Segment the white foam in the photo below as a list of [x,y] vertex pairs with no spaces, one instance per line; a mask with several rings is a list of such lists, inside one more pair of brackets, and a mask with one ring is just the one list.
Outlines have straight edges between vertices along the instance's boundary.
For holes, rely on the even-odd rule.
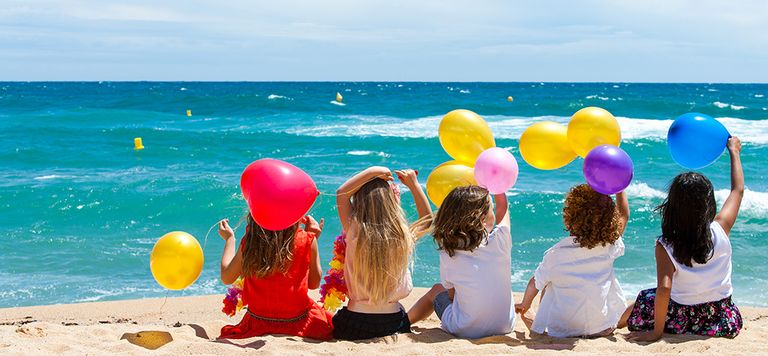
[[[763,219],[768,218],[768,192],[758,192],[747,189],[746,188],[740,208],[740,216]],[[730,193],[730,189],[715,190],[715,196],[718,203],[718,209],[724,203]]]
[[722,102],[718,101],[716,101],[712,103],[713,105],[719,108],[729,108],[737,111],[742,110],[746,108],[746,106],[741,106]]
[[459,92],[464,94],[468,94],[471,93],[470,90],[460,90]]
[[762,98],[765,96],[762,94],[755,94],[754,97],[757,98]]
[[[402,120],[397,118],[377,116],[344,116],[346,122],[337,124],[321,126],[292,128],[286,130],[287,133],[320,137],[346,137],[369,136],[419,138],[430,138],[437,137],[439,124],[442,116],[434,116],[408,120]],[[567,125],[570,117],[555,116],[517,117],[493,115],[485,117],[495,137],[502,139],[518,139],[526,128],[535,123],[543,121],[552,121]],[[622,140],[627,141],[646,139],[661,141],[666,139],[667,132],[673,121],[636,118],[617,117],[622,133]],[[746,120],[728,117],[717,119],[726,126],[731,134],[740,137],[743,142],[753,144],[768,145],[768,120]]]
[[391,155],[384,152],[378,151],[380,152],[361,150],[354,150],[352,151],[348,151],[347,153],[348,155],[359,156],[373,155],[383,157],[390,157]]
[[284,99],[288,100],[292,100],[294,99],[285,96],[273,94],[271,94],[266,98],[269,100]]
[[181,86],[180,91],[185,91],[188,89],[184,87],[182,87]]
[[51,175],[47,175],[35,177],[32,179],[37,180],[42,180],[61,179],[66,179],[73,178],[73,176],[65,175],[58,175],[55,174]]
[[625,191],[630,199],[636,198],[655,199],[664,199],[667,195],[664,191],[657,190],[642,182],[633,182]]

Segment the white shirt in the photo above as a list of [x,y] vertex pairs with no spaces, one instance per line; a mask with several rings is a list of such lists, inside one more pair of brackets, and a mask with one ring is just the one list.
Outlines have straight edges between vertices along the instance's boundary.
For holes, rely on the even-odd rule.
[[470,338],[478,338],[493,335],[507,334],[512,330],[515,319],[514,302],[511,293],[511,235],[509,226],[497,226],[489,233],[488,240],[473,251],[456,251],[452,258],[444,251],[440,251],[440,271],[442,284],[446,289],[455,288],[454,300],[444,311],[441,322],[444,330],[459,337]]
[[731,280],[732,264],[731,258],[732,254],[732,248],[728,236],[720,225],[713,221],[710,225],[711,236],[713,245],[713,257],[702,265],[692,261],[692,267],[687,266],[674,259],[672,246],[668,246],[659,240],[660,244],[664,247],[675,267],[675,271],[672,278],[671,299],[680,304],[687,305],[692,305],[721,300],[730,296],[733,291]]
[[613,264],[616,259],[624,254],[624,243],[620,237],[614,244],[604,246],[599,245],[591,249],[581,247],[574,241],[574,237],[566,237],[544,253],[543,259],[534,274],[536,287],[544,294],[532,326],[533,331],[556,337],[565,337],[588,336],[616,326],[619,319],[626,308],[624,294],[615,276]]

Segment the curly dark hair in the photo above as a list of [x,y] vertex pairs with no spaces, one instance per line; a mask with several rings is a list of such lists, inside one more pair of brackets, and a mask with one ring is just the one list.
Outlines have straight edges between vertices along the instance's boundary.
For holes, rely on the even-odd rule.
[[690,267],[692,266],[692,260],[702,265],[709,260],[714,252],[710,226],[716,215],[716,204],[713,187],[710,181],[700,173],[692,172],[686,172],[675,177],[669,185],[667,199],[655,209],[662,216],[662,241],[673,249],[673,256],[678,262]]
[[573,187],[567,194],[563,210],[563,217],[565,228],[574,237],[574,241],[582,247],[590,249],[600,245],[612,244],[619,239],[621,233],[620,228],[620,216],[613,199],[609,196],[601,194],[595,191],[587,184],[583,184]]
[[445,199],[437,212],[434,222],[433,236],[440,250],[444,250],[452,258],[457,250],[471,251],[478,247],[488,236],[484,223],[485,218],[491,208],[488,189],[477,186],[462,186],[452,190]]

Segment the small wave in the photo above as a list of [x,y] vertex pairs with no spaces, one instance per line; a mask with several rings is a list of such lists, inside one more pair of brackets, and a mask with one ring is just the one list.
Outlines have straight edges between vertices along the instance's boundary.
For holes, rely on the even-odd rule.
[[182,87],[178,90],[183,91],[189,90],[187,89],[188,88]]
[[373,155],[383,157],[390,157],[391,155],[384,152],[379,151],[379,152],[370,151],[362,150],[355,150],[351,151],[346,152],[348,155],[359,156]]
[[645,183],[641,182],[633,182],[625,191],[630,198],[637,198],[664,199],[667,195],[665,192],[651,188],[650,186]]
[[339,106],[346,106],[346,104],[333,100],[334,101],[330,101],[331,104]]
[[742,110],[746,108],[747,107],[743,106],[735,105],[718,101],[714,101],[716,102],[711,103],[715,106],[719,108],[730,108],[734,110]]
[[269,100],[284,99],[289,100],[293,100],[293,99],[288,97],[274,94],[270,94],[267,98]]
[[762,94],[754,94],[754,97],[757,98],[762,98],[765,96]]
[[[740,215],[742,216],[761,219],[768,218],[768,207],[765,203],[768,199],[768,192],[759,192],[746,189],[742,201],[740,208]],[[715,197],[718,203],[718,207],[722,206],[722,205],[730,193],[729,189],[715,190]]]
[[586,96],[585,99],[598,99],[604,101],[610,100],[610,98],[609,97],[605,97],[596,95],[588,95],[590,96]]
[[471,93],[470,90],[460,90],[459,92],[464,94],[468,94]]
[[35,177],[32,179],[37,180],[42,180],[61,179],[67,179],[74,178],[74,176],[64,175],[58,175],[55,174],[51,175],[47,175]]

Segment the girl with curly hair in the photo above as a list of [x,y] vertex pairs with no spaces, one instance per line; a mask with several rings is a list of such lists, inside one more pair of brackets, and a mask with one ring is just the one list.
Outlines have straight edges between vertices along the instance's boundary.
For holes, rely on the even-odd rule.
[[631,333],[627,339],[639,341],[657,341],[665,333],[679,334],[686,333],[708,336],[733,337],[738,335],[743,324],[742,318],[738,309],[731,300],[733,290],[731,280],[732,264],[731,260],[732,252],[729,234],[737,218],[744,192],[744,176],[740,159],[741,143],[736,136],[728,140],[731,165],[731,191],[718,214],[712,183],[704,176],[694,172],[683,173],[674,178],[670,185],[667,198],[657,209],[662,217],[662,234],[655,246],[657,270],[657,288],[640,291],[635,303],[628,308],[619,327],[628,326]]
[[565,238],[546,251],[542,260],[528,284],[522,302],[514,306],[528,326],[531,319],[525,316],[538,292],[542,291],[539,309],[530,327],[532,331],[557,337],[590,337],[607,336],[613,332],[626,308],[623,292],[615,276],[613,264],[616,259],[624,254],[624,245],[621,237],[624,232],[630,214],[627,195],[623,192],[616,194],[616,202],[609,196],[598,193],[585,184],[572,187],[566,197],[563,212],[564,226],[571,236]]
[[495,212],[488,189],[476,186],[457,187],[449,193],[436,214],[432,227],[432,233],[439,250],[441,283],[437,284],[409,310],[408,315],[412,324],[425,319],[435,311],[444,330],[459,337],[476,338],[509,333],[513,327],[515,319],[514,305],[511,294],[511,245],[510,222],[507,200],[505,194],[494,195]]

